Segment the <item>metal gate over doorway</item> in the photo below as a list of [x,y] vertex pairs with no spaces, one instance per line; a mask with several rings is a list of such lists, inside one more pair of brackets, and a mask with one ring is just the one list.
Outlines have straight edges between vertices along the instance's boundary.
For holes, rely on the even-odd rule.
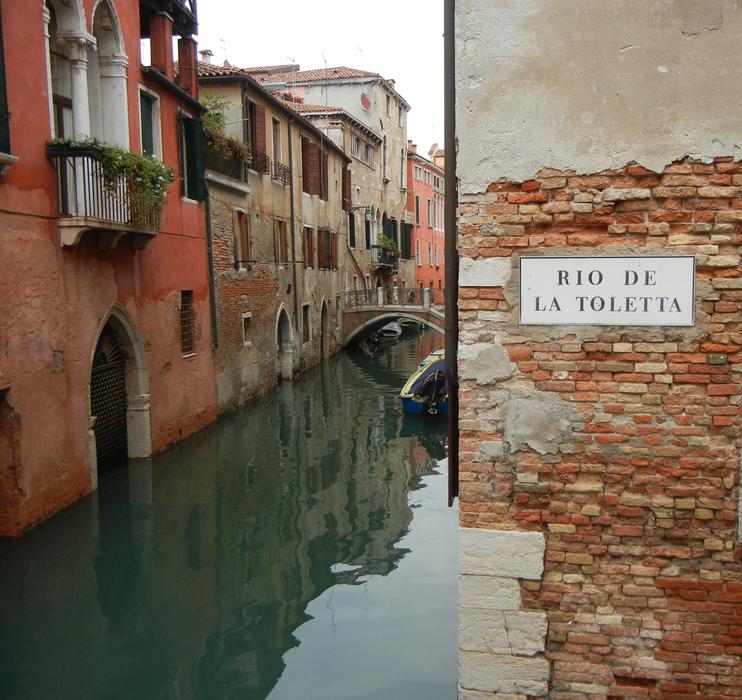
[[107,325],[102,331],[93,360],[91,376],[91,414],[95,419],[94,430],[96,441],[97,467],[99,476],[124,463],[128,458],[127,428],[126,358],[116,340],[114,332]]

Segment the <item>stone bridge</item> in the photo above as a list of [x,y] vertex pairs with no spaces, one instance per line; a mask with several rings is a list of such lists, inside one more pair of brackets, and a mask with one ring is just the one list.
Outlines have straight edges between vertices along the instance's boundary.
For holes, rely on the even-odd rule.
[[392,287],[387,289],[381,288],[366,290],[346,292],[342,319],[342,345],[345,346],[359,340],[391,321],[406,318],[415,319],[439,333],[444,334],[444,311],[442,290],[403,288]]

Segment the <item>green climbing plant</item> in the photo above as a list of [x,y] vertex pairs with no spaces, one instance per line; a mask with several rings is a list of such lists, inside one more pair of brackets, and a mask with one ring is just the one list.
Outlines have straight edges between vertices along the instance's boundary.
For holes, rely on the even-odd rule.
[[87,150],[100,163],[104,186],[110,191],[115,191],[122,178],[127,182],[130,204],[135,212],[141,212],[161,209],[166,201],[167,191],[175,178],[173,170],[158,160],[143,154],[130,151],[121,147],[103,143],[93,139],[76,140],[68,139],[55,139],[48,143],[50,151],[60,148],[83,151]]
[[222,158],[236,160],[247,166],[251,164],[251,151],[249,146],[239,139],[226,134],[226,112],[229,104],[228,100],[218,95],[205,95],[200,100],[207,110],[203,116],[203,123],[206,140],[211,149]]

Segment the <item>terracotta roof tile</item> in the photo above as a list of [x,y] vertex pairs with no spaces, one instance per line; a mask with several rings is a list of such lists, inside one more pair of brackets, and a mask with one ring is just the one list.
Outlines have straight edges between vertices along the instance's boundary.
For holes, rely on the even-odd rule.
[[198,62],[197,67],[199,77],[219,77],[224,76],[228,77],[235,76],[250,76],[247,70],[233,66],[221,66],[202,62]]
[[294,102],[289,100],[281,99],[282,103],[289,108],[299,113],[343,113],[345,110],[341,107],[324,105],[308,104],[300,102]]
[[278,83],[302,83],[319,81],[358,78],[366,77],[375,78],[381,78],[380,74],[342,66],[335,67],[301,71],[278,73],[264,73],[254,76],[259,82]]

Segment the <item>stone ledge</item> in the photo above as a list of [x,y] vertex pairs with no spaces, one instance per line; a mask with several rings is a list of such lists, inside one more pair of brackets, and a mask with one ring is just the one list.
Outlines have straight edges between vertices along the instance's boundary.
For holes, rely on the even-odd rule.
[[459,613],[459,646],[461,651],[482,652],[490,654],[500,654],[522,656],[534,656],[545,650],[545,642],[548,625],[546,614],[541,612],[500,611],[461,607]]
[[517,579],[492,576],[462,575],[459,579],[459,608],[480,608],[484,610],[515,611],[520,610],[521,604],[521,589]]
[[533,658],[462,651],[459,656],[459,676],[461,688],[488,693],[508,693],[541,696],[547,693],[550,674],[550,664],[546,659],[538,657]]
[[492,530],[469,528],[459,528],[459,572],[464,575],[469,574],[520,579],[540,580],[543,572],[545,545],[544,533],[534,532]]

